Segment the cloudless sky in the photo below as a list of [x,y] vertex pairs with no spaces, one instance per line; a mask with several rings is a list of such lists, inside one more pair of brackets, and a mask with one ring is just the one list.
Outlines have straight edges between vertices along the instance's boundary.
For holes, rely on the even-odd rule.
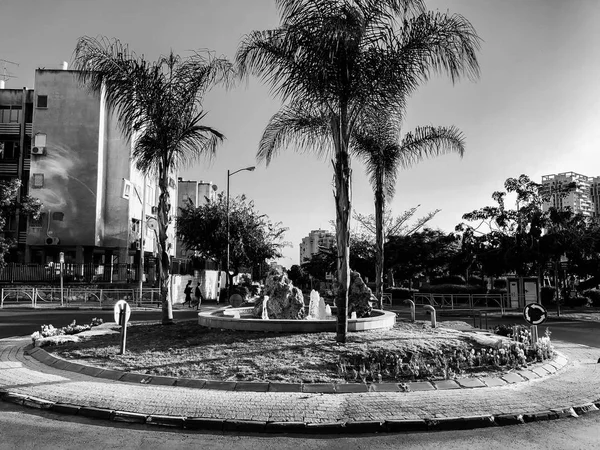
[[[462,14],[473,24],[483,41],[479,57],[482,78],[474,83],[464,79],[455,85],[439,76],[422,86],[409,102],[405,127],[407,131],[419,125],[455,125],[466,135],[466,153],[463,159],[453,154],[425,161],[400,174],[396,194],[390,205],[396,214],[420,204],[420,215],[438,208],[442,210],[429,225],[451,232],[464,213],[492,203],[491,192],[502,189],[504,180],[525,173],[539,183],[542,175],[571,171],[600,177],[600,3],[596,0],[429,0],[428,8]],[[0,0],[0,58],[18,63],[19,67],[6,63],[6,70],[17,77],[8,79],[6,88],[32,88],[35,68],[59,68],[62,61],[70,62],[77,39],[82,35],[116,37],[150,60],[171,50],[184,56],[194,49],[209,49],[233,59],[241,38],[250,31],[277,27],[279,20],[274,0]],[[285,239],[291,242],[280,261],[286,268],[299,262],[299,241],[313,229],[328,228],[335,217],[331,162],[289,149],[281,154],[267,167],[260,165],[255,172],[240,172],[231,178],[231,195],[246,194],[261,212],[289,228]],[[268,120],[282,104],[258,80],[253,79],[231,90],[214,89],[205,98],[206,124],[221,130],[227,137],[216,158],[179,171],[184,179],[211,181],[225,191],[227,172],[255,164],[257,144]],[[364,215],[373,211],[373,196],[361,163],[353,161],[353,207]]]

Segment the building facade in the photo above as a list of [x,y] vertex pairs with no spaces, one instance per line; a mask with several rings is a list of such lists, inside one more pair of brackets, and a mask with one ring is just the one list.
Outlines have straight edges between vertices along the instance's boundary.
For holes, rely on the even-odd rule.
[[[36,69],[34,90],[0,90],[0,140],[4,145],[4,153],[0,163],[0,175],[4,178],[18,178],[22,180],[22,192],[39,199],[43,205],[39,219],[15,217],[9,228],[10,232],[20,231],[17,262],[45,264],[58,262],[60,252],[64,254],[65,263],[86,264],[132,264],[138,261],[142,250],[150,261],[156,253],[156,216],[158,200],[157,180],[139,173],[131,159],[132,143],[123,136],[119,129],[116,118],[109,110],[102,95],[93,95],[79,85],[75,71],[69,71],[65,70]],[[170,183],[171,195],[176,196],[177,182],[174,174]],[[145,210],[145,239],[140,236],[143,210]],[[169,228],[169,238],[174,239],[174,225]]]
[[548,210],[551,206],[559,209],[570,207],[576,213],[580,213],[587,217],[593,218],[597,221],[600,216],[600,202],[599,193],[600,177],[592,177],[572,172],[566,172],[562,173],[542,176],[541,194],[546,198],[543,204],[543,209]]
[[312,230],[307,237],[303,238],[300,244],[300,264],[310,261],[313,255],[317,254],[322,249],[327,249],[332,248],[335,244],[335,237],[331,232],[319,229],[317,230]]

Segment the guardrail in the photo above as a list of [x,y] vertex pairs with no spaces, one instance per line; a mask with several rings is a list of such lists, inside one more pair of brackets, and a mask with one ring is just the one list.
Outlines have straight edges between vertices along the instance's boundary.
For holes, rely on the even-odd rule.
[[466,307],[473,309],[477,307],[483,307],[487,308],[491,307],[500,308],[502,315],[508,304],[508,296],[505,294],[453,294],[431,293],[413,293],[413,299],[416,304],[424,305],[428,304],[436,308],[463,309]]
[[42,308],[49,307],[68,307],[79,306],[103,308],[113,306],[118,300],[125,300],[133,306],[160,307],[160,289],[156,288],[143,289],[141,302],[138,289],[96,289],[74,288],[63,288],[61,297],[61,289],[57,287],[48,287],[46,288],[2,288],[0,295],[0,309],[20,307]]

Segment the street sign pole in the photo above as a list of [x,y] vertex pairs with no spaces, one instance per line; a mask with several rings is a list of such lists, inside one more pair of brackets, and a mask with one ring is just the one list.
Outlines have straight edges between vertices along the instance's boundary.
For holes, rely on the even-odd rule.
[[125,305],[121,305],[119,313],[119,322],[121,326],[120,339],[121,337],[120,353],[118,354],[124,355],[126,348],[126,337],[127,333],[126,310],[124,306]]
[[60,251],[59,255],[60,271],[60,291],[61,307],[64,306],[64,284],[63,280],[64,276],[63,277],[64,271],[64,253]]

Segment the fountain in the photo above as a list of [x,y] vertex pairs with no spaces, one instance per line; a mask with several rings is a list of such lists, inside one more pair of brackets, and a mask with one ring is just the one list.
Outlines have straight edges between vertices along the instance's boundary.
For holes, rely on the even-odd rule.
[[262,320],[269,320],[268,312],[267,307],[267,303],[269,298],[270,297],[265,295],[263,300],[262,307],[262,314],[261,316]]
[[[335,310],[322,299],[317,291],[311,290],[308,308],[305,306],[302,292],[291,284],[287,276],[279,271],[270,271],[265,284],[265,295],[252,306],[233,308],[229,307],[216,311],[198,313],[198,323],[205,327],[223,329],[253,331],[306,333],[307,332],[330,332],[336,330]],[[366,286],[357,272],[352,272],[348,308],[348,331],[360,331],[393,327],[396,319],[395,313],[372,309],[371,303],[376,301],[370,289]]]

